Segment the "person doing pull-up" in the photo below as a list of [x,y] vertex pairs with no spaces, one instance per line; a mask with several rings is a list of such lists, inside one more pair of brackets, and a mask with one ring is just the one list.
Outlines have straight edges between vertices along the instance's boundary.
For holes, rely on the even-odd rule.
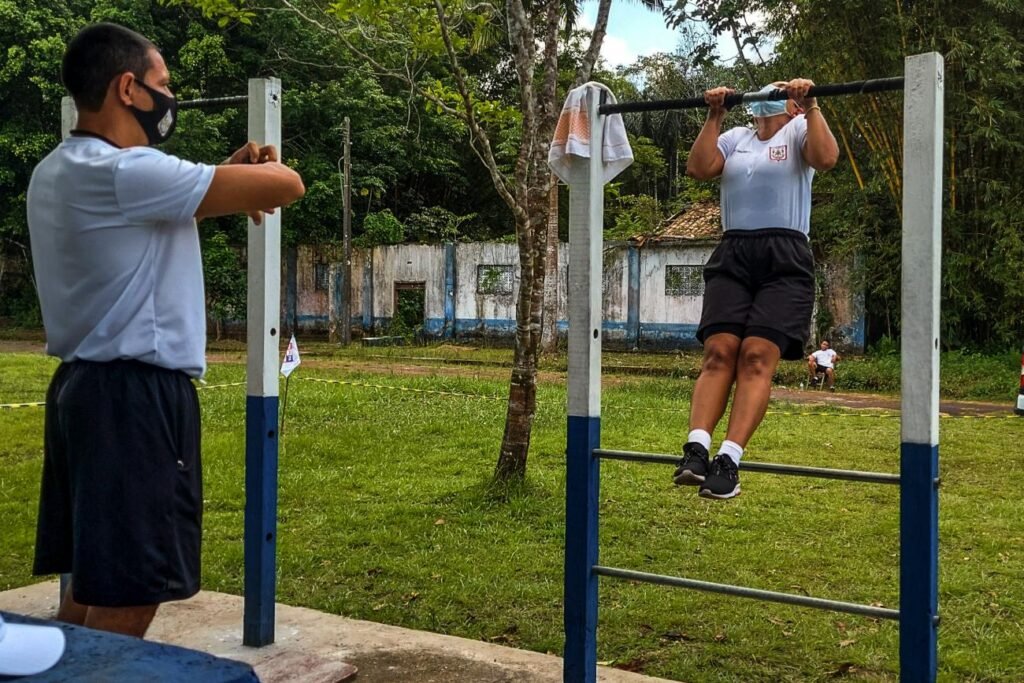
[[[727,499],[740,494],[738,467],[743,451],[765,414],[777,361],[802,359],[808,337],[814,300],[814,262],[809,243],[811,185],[815,171],[825,171],[837,164],[839,149],[816,99],[807,95],[813,81],[800,78],[785,82],[774,82],[761,90],[768,92],[776,88],[786,90],[789,100],[755,102],[748,105],[757,127],[737,127],[720,134],[726,114],[725,96],[735,91],[722,86],[705,92],[709,115],[693,146],[687,165],[687,174],[701,181],[721,176],[721,207],[723,238],[704,268],[705,290],[702,315],[696,336],[704,345],[702,369],[693,391],[689,434],[673,481],[678,485],[698,485],[701,497]],[[710,461],[711,435],[723,415],[734,385],[735,390],[725,439],[715,457]]]

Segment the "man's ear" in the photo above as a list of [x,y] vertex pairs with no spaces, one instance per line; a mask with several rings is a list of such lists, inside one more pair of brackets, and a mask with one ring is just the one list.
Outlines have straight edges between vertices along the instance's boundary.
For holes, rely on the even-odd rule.
[[132,106],[134,103],[134,97],[133,84],[135,80],[135,76],[129,72],[125,72],[116,77],[113,82],[114,94],[117,99],[125,106]]

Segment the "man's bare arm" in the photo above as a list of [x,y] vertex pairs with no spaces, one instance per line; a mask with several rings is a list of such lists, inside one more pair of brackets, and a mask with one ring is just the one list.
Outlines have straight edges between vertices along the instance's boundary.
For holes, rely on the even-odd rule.
[[302,197],[306,191],[300,176],[287,166],[276,162],[267,162],[258,164],[238,164],[222,165],[215,167],[213,180],[195,214],[197,219],[243,213],[251,214],[260,211],[272,211],[278,207],[285,206]]

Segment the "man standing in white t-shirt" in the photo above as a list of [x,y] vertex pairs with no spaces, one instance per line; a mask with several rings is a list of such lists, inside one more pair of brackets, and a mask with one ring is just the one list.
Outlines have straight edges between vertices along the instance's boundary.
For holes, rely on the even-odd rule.
[[199,590],[202,501],[199,404],[192,380],[205,374],[205,301],[197,219],[246,212],[259,224],[262,213],[291,203],[305,193],[300,176],[277,161],[277,150],[250,142],[220,166],[191,163],[151,148],[174,132],[177,108],[164,59],[152,42],[135,32],[114,24],[93,24],[82,29],[67,45],[60,76],[78,108],[78,127],[35,167],[26,198],[34,269],[49,353],[62,359],[47,393],[44,433],[44,455],[34,574],[71,573],[71,583],[57,614],[62,621],[143,637],[160,603],[189,598]]
[[827,385],[830,391],[834,391],[834,373],[835,365],[840,359],[839,355],[831,348],[829,340],[822,340],[819,349],[808,356],[808,360],[809,384],[813,384],[816,380],[818,374],[824,374],[827,380]]

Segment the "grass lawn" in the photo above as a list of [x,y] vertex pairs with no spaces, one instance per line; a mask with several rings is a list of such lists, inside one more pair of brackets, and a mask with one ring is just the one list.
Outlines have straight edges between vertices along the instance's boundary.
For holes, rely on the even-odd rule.
[[[464,377],[399,376],[303,366],[293,377],[280,460],[279,601],[359,618],[556,653],[562,649],[562,555],[564,527],[565,389],[556,382],[541,385],[527,485],[500,501],[488,489],[505,418],[503,402],[304,381],[314,377],[503,397],[505,382]],[[602,465],[601,564],[891,607],[898,607],[898,489],[893,487],[745,473],[742,496],[730,502],[709,502],[671,485],[669,467],[605,461]],[[598,657],[604,663],[682,681],[897,680],[896,623],[608,579],[601,582]],[[942,420],[940,680],[1024,682],[1024,459],[1020,458],[1024,420]],[[244,387],[202,391],[206,501],[204,588],[242,593]],[[899,422],[847,411],[822,411],[826,416],[769,415],[748,450],[751,459],[878,471],[898,470]],[[41,459],[42,410],[0,411],[0,516],[3,520],[0,590],[29,583]],[[604,391],[603,444],[610,448],[677,452],[684,431],[692,382],[685,378],[617,377]],[[0,402],[41,401],[55,362],[35,354],[0,354]],[[212,385],[241,380],[242,363],[213,364],[208,379]]]

